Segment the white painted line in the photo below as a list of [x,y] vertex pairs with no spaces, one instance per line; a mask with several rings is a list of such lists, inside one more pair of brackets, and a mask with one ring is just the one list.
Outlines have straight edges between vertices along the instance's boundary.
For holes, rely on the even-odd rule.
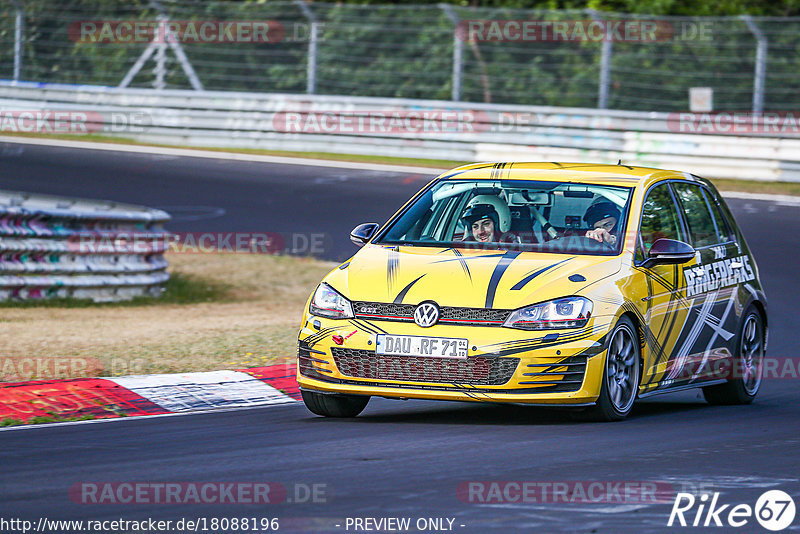
[[235,371],[225,370],[207,372],[129,376],[108,379],[169,411],[180,412],[219,408],[243,407],[290,403],[296,401],[268,384],[248,374]]
[[134,153],[230,160],[321,167],[417,174],[424,174],[433,177],[446,171],[448,169],[441,169],[400,165],[339,161],[333,160],[311,159],[228,152],[221,152],[198,149],[189,149],[93,142],[7,136],[0,136],[0,142],[68,148],[112,151]]

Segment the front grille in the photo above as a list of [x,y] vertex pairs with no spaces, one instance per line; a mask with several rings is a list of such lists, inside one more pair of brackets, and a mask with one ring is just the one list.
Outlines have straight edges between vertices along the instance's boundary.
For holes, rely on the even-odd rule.
[[[501,326],[513,310],[442,306],[440,309],[439,324],[452,324],[476,326]],[[417,305],[370,302],[353,302],[355,317],[377,320],[385,320],[407,322],[413,322],[413,316]]]
[[528,372],[522,373],[527,379],[518,383],[526,385],[537,385],[537,391],[546,392],[570,392],[579,390],[583,382],[586,368],[587,356],[574,356],[550,363],[540,363],[528,364]]
[[473,357],[466,359],[456,359],[407,356],[379,355],[372,351],[333,347],[332,352],[336,366],[342,375],[356,378],[400,381],[480,385],[503,385],[511,379],[520,361],[519,358]]

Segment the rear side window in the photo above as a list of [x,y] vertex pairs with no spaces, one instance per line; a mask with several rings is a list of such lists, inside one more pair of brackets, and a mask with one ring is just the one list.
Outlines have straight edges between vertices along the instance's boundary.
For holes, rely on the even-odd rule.
[[694,184],[682,183],[673,183],[674,190],[681,204],[690,235],[690,244],[697,248],[713,245],[721,242],[717,232],[716,226],[703,192],[702,188]]
[[676,240],[683,240],[680,228],[680,221],[674,201],[667,183],[655,187],[649,192],[643,206],[640,233],[640,239],[644,254],[648,252],[656,240],[664,238]]
[[721,211],[717,201],[715,195],[707,189],[703,189],[707,201],[711,209],[712,216],[716,225],[719,242],[722,243],[728,242],[733,240],[731,228]]

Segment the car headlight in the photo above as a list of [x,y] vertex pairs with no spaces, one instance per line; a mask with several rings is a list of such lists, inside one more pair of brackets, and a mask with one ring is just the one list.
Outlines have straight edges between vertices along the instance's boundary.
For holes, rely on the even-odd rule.
[[318,286],[310,303],[309,309],[310,313],[318,316],[337,319],[350,318],[354,317],[353,310],[350,302],[327,284],[323,283]]
[[577,328],[585,326],[590,318],[593,306],[591,301],[583,297],[565,297],[533,305],[516,310],[510,314],[503,326],[527,330],[535,330]]

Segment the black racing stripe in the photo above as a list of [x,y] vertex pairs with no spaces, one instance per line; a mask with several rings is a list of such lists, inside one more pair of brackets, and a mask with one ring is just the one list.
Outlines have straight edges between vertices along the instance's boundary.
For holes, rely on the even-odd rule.
[[525,285],[538,276],[550,269],[553,266],[548,266],[531,273],[526,276],[514,285],[511,289],[517,291],[522,289]]
[[491,276],[487,289],[485,304],[485,308],[492,308],[496,292],[497,287],[505,271],[513,260],[522,253],[519,251],[507,251],[498,262]]
[[359,320],[355,319],[351,319],[350,322],[355,326],[361,329],[373,334],[377,334],[379,332],[375,329],[371,328],[366,324]]
[[[552,333],[550,333],[544,336],[535,338],[530,338],[497,343],[483,346],[480,348],[485,349],[493,347],[501,347],[499,348],[511,347],[520,344],[528,344],[541,342]],[[581,337],[585,334],[592,332],[593,327],[586,327],[567,334],[559,333],[558,341],[571,340],[577,337]]]
[[399,262],[399,255],[397,247],[393,247],[388,249],[387,269],[387,283],[390,288],[394,286],[397,276],[397,270]]
[[448,179],[461,174],[476,170],[482,169],[486,169],[491,167],[494,165],[487,165],[489,164],[467,169],[462,169],[446,175],[441,177],[442,180]]
[[500,164],[500,170],[498,178],[501,180],[509,175],[509,170],[505,169],[508,165],[507,161]]
[[[657,336],[656,336],[658,340],[664,340],[666,344],[676,317],[680,307],[679,303],[676,298],[677,295],[675,291],[671,291],[667,307],[665,314],[668,318],[661,322]],[[671,324],[667,331],[666,336],[662,336],[666,324],[671,318],[672,320]],[[673,275],[675,278],[677,286],[677,278],[678,274],[677,269],[677,265],[673,265]],[[659,363],[663,352],[662,350],[656,363]]]
[[644,270],[645,274],[658,282],[665,288],[673,292],[676,288],[676,285],[671,282],[670,281],[654,271],[648,270]]
[[[542,337],[495,344],[479,347],[485,352],[489,352],[505,356],[542,348],[559,345],[566,343],[582,340],[592,336],[594,331],[594,327],[582,329],[568,335],[561,336],[551,341],[546,340],[547,336]],[[499,348],[496,350],[492,350],[494,346]]]
[[[676,282],[674,284],[659,274],[649,270],[641,268],[635,268],[646,275],[649,284],[650,278],[656,281],[666,289],[671,292],[676,294],[675,297],[680,301],[682,305],[686,306],[690,305],[689,301],[679,294],[678,279],[677,272],[675,278]],[[654,293],[651,289],[651,295]]]
[[[312,341],[314,343],[318,342],[328,335],[334,333],[336,330],[336,328],[328,327],[315,334]],[[305,340],[308,341],[308,338]]]
[[353,319],[350,321],[363,330],[375,335],[382,333],[386,333],[388,332],[372,323],[367,321],[363,319]]
[[387,331],[369,321],[365,320],[362,319],[361,321],[373,329],[380,333],[386,334],[388,332]]
[[586,348],[579,352],[571,356],[565,357],[561,362],[552,364],[552,366],[541,369],[537,369],[537,372],[540,372],[557,374],[556,368],[563,367],[569,363],[581,363],[579,362],[568,362],[573,358],[577,358],[586,357],[587,359],[601,353],[606,350],[607,334],[598,340],[594,346]]
[[499,179],[500,177],[500,168],[501,170],[503,164],[499,162],[493,165],[493,169],[491,174],[491,178],[494,179]]
[[487,254],[476,256],[467,256],[459,255],[454,258],[449,258],[441,260],[438,260],[432,263],[437,263],[457,261],[462,262],[475,259],[490,258],[500,257],[505,256],[505,253],[501,253],[499,254],[496,253],[492,254]]
[[310,335],[303,339],[302,340],[303,342],[310,343],[314,342],[318,337],[322,337],[323,336],[331,329],[327,328],[320,330],[320,331]]
[[393,301],[394,304],[401,304],[406,295],[413,285],[426,275],[423,274],[411,282],[400,291]]
[[[648,323],[645,318],[638,309],[630,303],[626,302],[623,306],[623,309],[632,313],[638,318],[642,331],[646,345],[650,348],[651,352],[657,355],[657,359],[664,351],[664,347],[660,343],[650,328]],[[648,380],[648,382],[641,385],[645,386],[649,385],[653,379],[652,375]]]
[[565,343],[573,341],[578,341],[589,337],[593,334],[590,333],[576,339],[560,339],[549,342],[545,342],[501,350],[495,353],[501,356],[506,356],[539,349],[563,345]]
[[[670,320],[670,324],[667,330],[666,336],[663,338],[666,342],[670,338],[673,330],[677,321],[678,312],[680,311],[681,307],[684,307],[684,301],[678,301],[671,315]],[[678,267],[674,266],[676,279],[677,281],[678,271],[677,273]],[[663,354],[659,354],[659,357],[656,363],[660,363],[662,358]],[[687,311],[688,314],[691,314],[691,305]],[[679,332],[678,339],[681,337]],[[668,313],[669,313],[669,308],[667,309]],[[672,354],[668,355],[672,357]],[[670,303],[673,301],[671,299]]]
[[455,255],[460,259],[460,263],[462,267],[462,268],[469,278],[470,282],[472,282],[471,271],[470,273],[469,267],[461,252],[460,251],[456,249],[452,249]]
[[[681,309],[679,307],[672,312],[670,319],[670,324],[667,330],[666,336],[663,338],[666,342],[670,337],[674,329],[677,322],[678,313]],[[661,354],[659,354],[659,358],[656,363],[660,363],[663,353],[663,349]],[[680,338],[680,335],[677,337]]]
[[[673,274],[676,280],[675,285],[657,273],[646,269],[636,268],[645,275],[649,295],[651,299],[648,299],[648,309],[652,308],[652,298],[655,292],[652,282],[656,282],[669,291],[669,299],[665,313],[666,319],[660,323],[658,334],[654,334],[647,321],[635,306],[625,307],[635,312],[645,333],[645,340],[654,355],[653,366],[659,365],[665,358],[669,358],[671,354],[667,354],[665,345],[668,341],[675,326],[680,309],[686,307],[689,302],[677,292],[678,266],[673,266]],[[656,382],[656,375],[652,374],[643,385],[648,386]],[[665,337],[664,328],[668,324]],[[665,344],[660,343],[663,338]]]
[[664,350],[657,337],[653,333],[648,323],[645,318],[638,309],[630,303],[626,303],[623,307],[626,311],[630,311],[636,315],[642,325],[645,341],[651,349],[656,353],[660,353]]
[[325,328],[315,334],[309,336],[303,339],[302,341],[309,344],[311,347],[317,343],[322,339],[328,335],[336,330],[335,328]]
[[[648,323],[643,316],[635,306],[630,306],[639,319],[642,326],[642,330],[645,338],[645,342],[654,356],[653,361],[653,366],[657,365],[663,352],[663,347],[657,349],[648,336],[653,335]],[[648,289],[647,311],[649,311],[652,307],[652,296],[654,295],[653,282],[653,277],[650,276],[648,271],[642,268],[641,271],[645,275],[645,279]],[[652,374],[649,378],[645,386],[650,385],[655,379],[655,374]]]
[[538,276],[549,270],[553,269],[566,262],[573,258],[568,258],[557,263],[543,268],[529,274],[512,287],[511,290],[521,290],[525,285]]

